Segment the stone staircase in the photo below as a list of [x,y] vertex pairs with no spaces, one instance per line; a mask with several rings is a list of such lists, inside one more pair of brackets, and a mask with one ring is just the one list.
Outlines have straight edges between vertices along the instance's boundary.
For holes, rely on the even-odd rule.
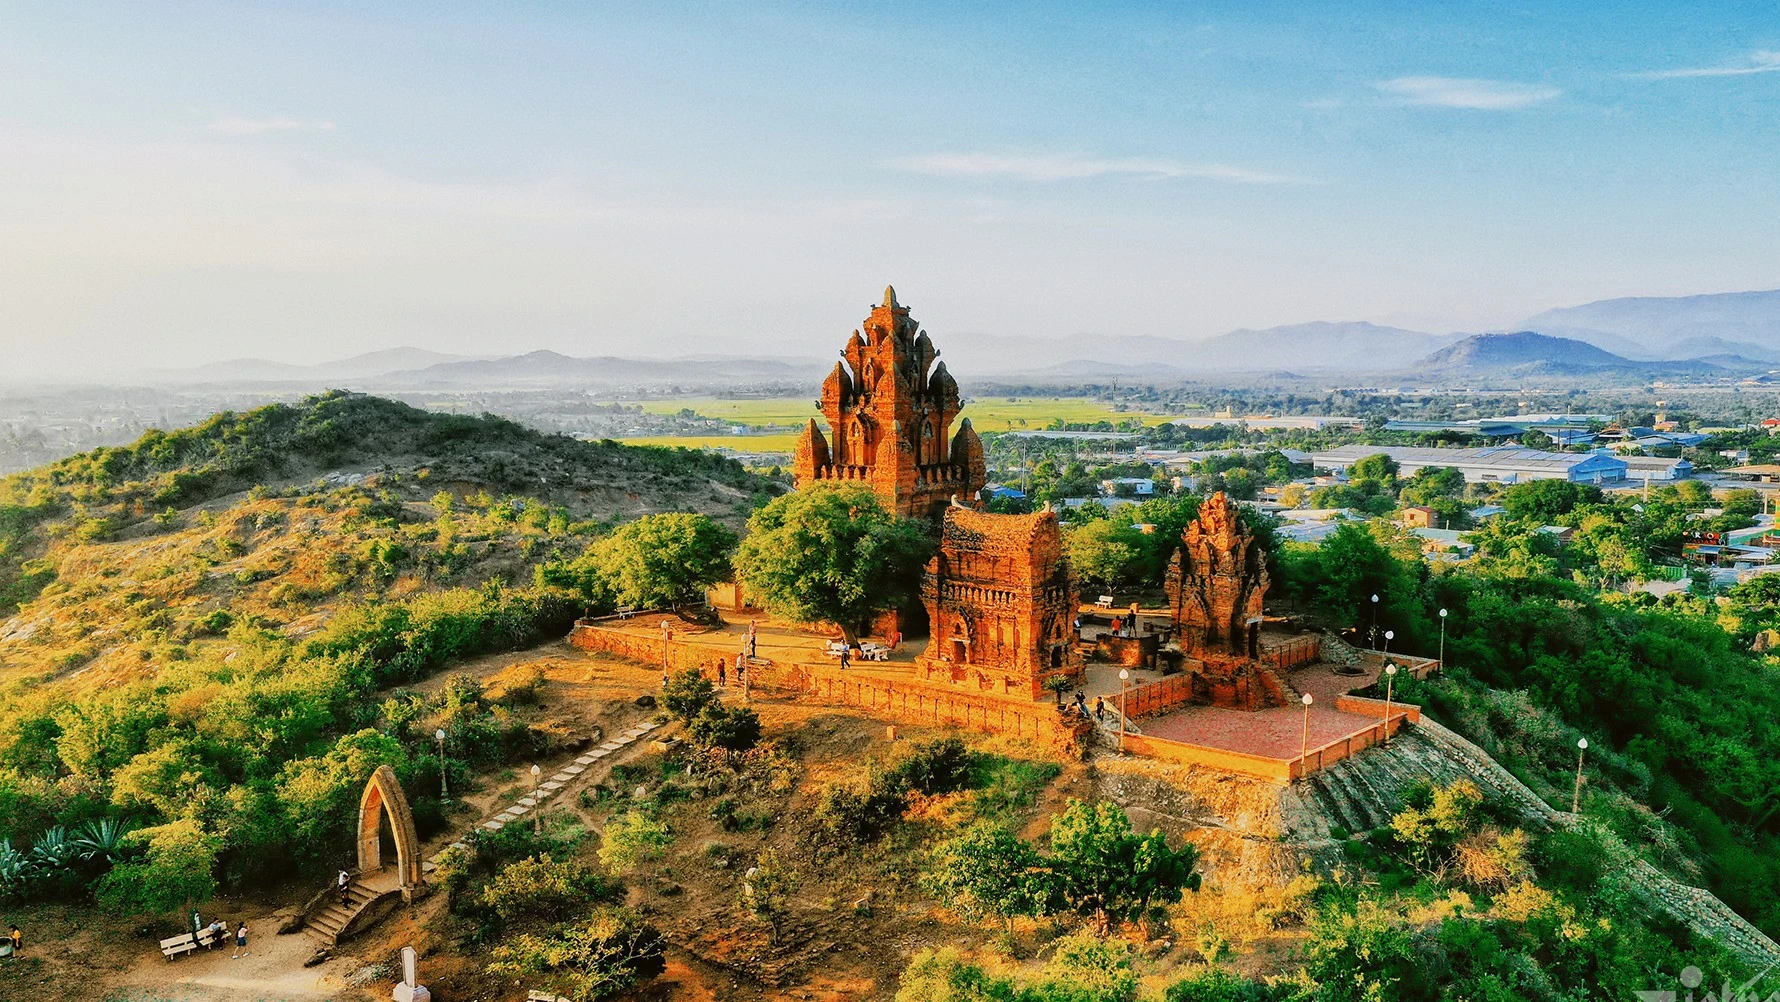
[[[1470,778],[1488,793],[1515,806],[1525,827],[1541,831],[1585,822],[1569,812],[1556,810],[1475,744],[1425,716],[1418,724],[1400,731],[1387,746],[1375,746],[1280,790],[1279,823],[1289,839],[1314,852],[1334,849],[1334,827],[1358,833],[1387,824],[1407,794],[1419,784],[1443,785]],[[1715,941],[1758,970],[1780,962],[1780,946],[1707,891],[1679,882],[1642,859],[1610,832],[1596,831],[1614,861],[1609,871],[1624,890],[1650,907],[1667,913],[1697,933]]]
[[399,890],[379,890],[371,888],[361,878],[353,877],[343,901],[337,891],[329,890],[328,895],[334,900],[326,908],[306,920],[302,931],[321,948],[331,948],[357,919],[382,899],[392,895],[399,895]]
[[[323,949],[332,948],[341,939],[361,931],[381,919],[382,914],[370,915],[375,909],[390,910],[389,899],[400,896],[399,889],[380,890],[369,886],[361,877],[354,877],[350,885],[344,902],[333,888],[324,893],[334,899],[323,908],[326,897],[318,896],[305,911],[302,930]],[[646,722],[629,728],[584,754],[540,784],[535,796],[528,794],[497,815],[478,824],[477,830],[496,831],[540,808],[542,802],[558,795],[575,786],[589,768],[603,759],[631,745],[663,725],[655,722]],[[439,858],[450,849],[467,849],[468,843],[460,839],[434,853],[421,864],[423,875],[437,870]]]
[[1334,665],[1351,666],[1360,662],[1361,656],[1355,648],[1333,633],[1323,633],[1321,637],[1320,660]]
[[[646,722],[627,729],[588,752],[577,757],[573,763],[554,774],[540,784],[535,797],[528,794],[497,815],[481,823],[478,830],[497,831],[509,823],[521,820],[534,810],[541,808],[542,802],[558,795],[577,783],[587,770],[602,759],[621,750],[661,727],[658,722]],[[422,866],[423,872],[430,872],[437,868],[437,859],[450,848],[465,849],[468,844],[459,839],[433,855]]]

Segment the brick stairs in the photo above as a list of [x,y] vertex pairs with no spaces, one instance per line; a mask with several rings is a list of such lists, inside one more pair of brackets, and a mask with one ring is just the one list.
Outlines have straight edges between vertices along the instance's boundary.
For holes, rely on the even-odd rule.
[[[497,831],[507,824],[523,819],[541,806],[541,802],[556,796],[573,786],[595,763],[631,745],[662,726],[655,722],[646,722],[627,729],[576,759],[541,783],[535,797],[529,794],[495,816],[479,823],[475,830]],[[303,931],[322,948],[332,948],[357,918],[387,896],[401,893],[396,889],[378,890],[369,886],[360,878],[355,877],[349,885],[347,899],[343,902],[337,898],[318,914],[304,922]],[[439,858],[450,849],[465,849],[469,845],[459,838],[428,857],[421,865],[423,875],[437,870]]]
[[337,897],[327,908],[304,924],[303,932],[321,948],[331,948],[337,943],[341,933],[362,913],[383,896],[400,892],[395,890],[377,890],[370,887],[360,878],[354,877],[349,885],[344,903]]

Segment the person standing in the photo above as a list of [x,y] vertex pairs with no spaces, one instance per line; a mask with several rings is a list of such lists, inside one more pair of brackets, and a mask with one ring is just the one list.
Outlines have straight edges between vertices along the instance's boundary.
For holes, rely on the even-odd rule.
[[893,631],[890,637],[890,648],[892,652],[899,651],[903,639],[903,635],[899,628]]
[[236,934],[236,952],[231,959],[236,959],[248,955],[248,929],[243,921],[238,927]]
[[342,905],[349,905],[351,877],[347,870],[341,869],[337,875],[337,887],[340,897]]
[[848,669],[850,662],[850,656],[851,646],[844,646],[839,656],[839,667],[843,671]]
[[1105,716],[1105,702],[1103,696],[1097,696],[1095,705],[1094,714],[1097,721],[1103,721]]
[[749,659],[757,658],[757,621],[751,620],[749,626],[746,644],[746,654]]
[[716,667],[717,669],[717,685],[719,689],[727,687],[727,669],[724,659],[718,659]]
[[1131,636],[1135,636],[1138,634],[1139,614],[1139,602],[1133,601],[1129,608],[1129,627]]
[[23,936],[20,927],[13,923],[9,928],[8,939],[12,948],[13,955],[16,957],[22,949]]
[[1123,627],[1123,618],[1115,616],[1112,621],[1111,626],[1111,631],[1113,636],[1121,636]]

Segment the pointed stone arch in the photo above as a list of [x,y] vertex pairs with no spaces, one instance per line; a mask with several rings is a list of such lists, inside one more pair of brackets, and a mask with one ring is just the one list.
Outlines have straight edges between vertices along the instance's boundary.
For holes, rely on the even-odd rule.
[[394,771],[387,765],[382,765],[373,773],[361,797],[358,826],[358,864],[361,873],[370,874],[379,871],[383,865],[380,840],[380,820],[387,813],[396,846],[398,881],[404,900],[411,901],[422,880],[420,846],[411,809]]

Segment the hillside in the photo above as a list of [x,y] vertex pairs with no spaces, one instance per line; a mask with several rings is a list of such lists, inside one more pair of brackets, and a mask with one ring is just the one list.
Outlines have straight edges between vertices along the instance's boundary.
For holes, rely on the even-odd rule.
[[[1677,297],[1631,297],[1602,300],[1581,305],[1548,310],[1527,319],[1523,325],[1567,337],[1596,341],[1602,336],[1633,342],[1643,348],[1651,358],[1693,357],[1694,353],[1676,354],[1676,346],[1695,338],[1740,343],[1734,350],[1721,346],[1698,355],[1726,351],[1757,357],[1780,350],[1780,289]],[[1760,350],[1752,353],[1748,345]]]
[[1526,331],[1509,333],[1495,333],[1475,335],[1429,354],[1417,363],[1416,368],[1430,370],[1490,371],[1535,366],[1548,371],[1560,370],[1579,371],[1629,365],[1629,360],[1584,342]]
[[0,625],[0,679],[49,678],[78,673],[110,678],[143,670],[157,642],[203,643],[239,620],[296,634],[314,630],[342,601],[405,596],[489,581],[529,585],[535,563],[580,552],[598,526],[656,511],[692,509],[736,525],[771,486],[733,463],[709,454],[584,442],[542,434],[499,418],[438,415],[373,397],[331,392],[294,406],[276,405],[241,414],[221,414],[191,429],[150,433],[133,445],[85,453],[0,480],[0,593],[10,618]]

